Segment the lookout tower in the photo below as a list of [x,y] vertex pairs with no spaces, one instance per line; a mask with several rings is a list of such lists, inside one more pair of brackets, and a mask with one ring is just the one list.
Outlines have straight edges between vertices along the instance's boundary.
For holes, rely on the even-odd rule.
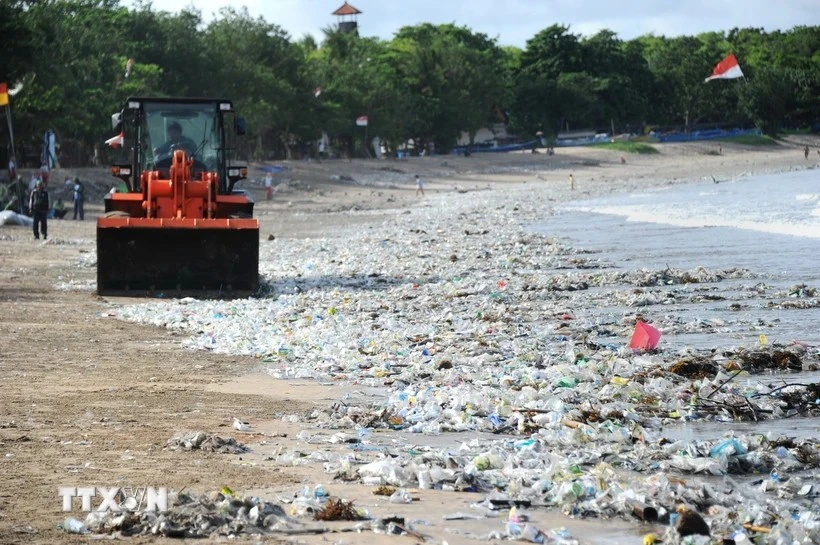
[[338,29],[341,32],[356,32],[358,25],[357,20],[357,16],[362,13],[362,12],[345,1],[342,6],[331,14],[339,18]]

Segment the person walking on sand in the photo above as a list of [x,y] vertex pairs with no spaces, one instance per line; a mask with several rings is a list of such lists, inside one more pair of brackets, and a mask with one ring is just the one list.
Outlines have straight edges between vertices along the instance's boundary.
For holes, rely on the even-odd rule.
[[33,219],[33,233],[35,239],[39,239],[41,230],[44,239],[47,239],[47,218],[50,208],[49,197],[42,181],[38,181],[34,192],[30,194],[29,206]]
[[73,219],[77,221],[78,214],[81,221],[84,221],[84,187],[79,178],[75,176],[74,183],[73,192],[74,212]]
[[420,196],[418,195],[424,196],[423,182],[420,176],[416,174],[415,178],[416,186],[416,193],[415,191],[416,196]]
[[264,183],[266,194],[266,200],[271,201],[273,193],[272,176],[269,171],[264,178]]
[[806,160],[808,160],[809,154],[809,147],[807,144],[804,148],[804,156]]
[[570,188],[571,190],[575,190],[575,180],[573,174],[570,174],[569,176]]

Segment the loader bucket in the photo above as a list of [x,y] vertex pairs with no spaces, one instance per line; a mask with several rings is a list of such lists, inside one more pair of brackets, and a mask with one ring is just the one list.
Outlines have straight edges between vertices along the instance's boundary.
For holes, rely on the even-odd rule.
[[136,218],[99,218],[97,230],[97,290],[100,295],[138,295],[143,293],[164,292],[175,294],[238,296],[252,294],[258,287],[259,226],[257,219],[158,219]]

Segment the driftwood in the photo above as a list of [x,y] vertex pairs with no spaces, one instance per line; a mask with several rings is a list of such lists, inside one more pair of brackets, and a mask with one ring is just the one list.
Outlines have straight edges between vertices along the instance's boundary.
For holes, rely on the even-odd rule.
[[771,528],[759,526],[754,525],[750,523],[743,524],[743,528],[750,531],[761,533],[769,533],[771,532]]

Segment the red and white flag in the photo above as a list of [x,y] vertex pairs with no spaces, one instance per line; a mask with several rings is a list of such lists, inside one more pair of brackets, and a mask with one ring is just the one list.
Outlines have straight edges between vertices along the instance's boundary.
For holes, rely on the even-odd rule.
[[111,138],[106,140],[105,143],[111,147],[116,148],[124,144],[124,134],[122,131],[120,134]]
[[716,65],[711,76],[705,79],[706,82],[716,79],[735,79],[745,77],[734,54],[730,54]]
[[360,116],[362,117],[357,118],[356,122],[357,126],[364,127],[368,125],[368,116]]

